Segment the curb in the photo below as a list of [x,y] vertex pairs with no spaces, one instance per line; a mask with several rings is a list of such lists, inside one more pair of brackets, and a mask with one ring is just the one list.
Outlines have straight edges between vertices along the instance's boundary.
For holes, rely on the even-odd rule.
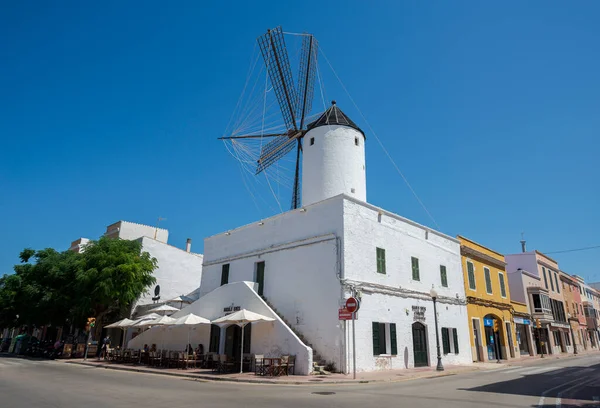
[[463,373],[467,373],[481,370],[476,368],[471,370],[448,371],[421,376],[417,376],[388,380],[329,380],[309,382],[291,381],[277,381],[230,378],[225,378],[217,376],[168,372],[149,371],[147,370],[124,366],[99,365],[94,363],[71,361],[65,361],[66,364],[78,365],[119,371],[132,372],[147,374],[168,376],[182,378],[187,378],[205,382],[212,381],[240,383],[255,384],[282,385],[309,386],[334,385],[368,384],[377,383],[394,383],[422,379],[434,378],[451,376]]

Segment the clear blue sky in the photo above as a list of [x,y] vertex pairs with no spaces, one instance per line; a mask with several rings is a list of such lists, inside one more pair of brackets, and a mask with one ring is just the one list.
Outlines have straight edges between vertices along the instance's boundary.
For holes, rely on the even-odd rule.
[[[600,141],[600,31],[598,2],[421,2],[340,2],[329,1],[275,2],[177,2],[36,2],[4,2],[0,10],[0,208],[1,219],[0,273],[9,273],[23,247],[66,249],[71,241],[81,236],[97,238],[108,224],[121,219],[151,224],[161,215],[171,233],[170,243],[183,247],[188,236],[200,252],[204,237],[265,217],[269,211],[256,209],[243,185],[236,163],[216,138],[223,133],[242,88],[256,37],[270,27],[282,25],[286,31],[314,33],[356,102],[445,233],[464,235],[503,253],[518,252],[521,231],[525,231],[529,248],[549,251],[600,245]],[[371,203],[423,223],[433,225],[374,140],[367,132],[368,197]],[[600,282],[600,249],[555,255],[563,270]],[[340,107],[364,128],[365,123],[332,83],[328,97],[338,99]]]

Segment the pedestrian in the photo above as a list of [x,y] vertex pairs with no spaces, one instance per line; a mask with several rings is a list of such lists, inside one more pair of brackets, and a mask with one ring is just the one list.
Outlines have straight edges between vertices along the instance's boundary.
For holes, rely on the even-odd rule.
[[110,336],[108,334],[103,340],[101,352],[101,357],[104,359],[108,358],[107,357],[108,350],[110,346],[111,342]]

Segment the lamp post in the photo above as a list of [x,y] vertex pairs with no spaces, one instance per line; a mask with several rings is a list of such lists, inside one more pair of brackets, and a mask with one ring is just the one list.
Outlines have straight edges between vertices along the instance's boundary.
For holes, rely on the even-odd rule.
[[574,355],[576,355],[578,354],[573,329],[571,323],[572,316],[569,312],[568,314],[569,326],[572,340],[573,344],[574,351]]
[[436,335],[437,357],[437,362],[436,371],[444,371],[444,368],[442,364],[440,349],[439,333],[438,326],[436,303],[438,295],[437,291],[433,287],[430,291],[430,296],[432,297],[434,310],[434,314],[435,328]]

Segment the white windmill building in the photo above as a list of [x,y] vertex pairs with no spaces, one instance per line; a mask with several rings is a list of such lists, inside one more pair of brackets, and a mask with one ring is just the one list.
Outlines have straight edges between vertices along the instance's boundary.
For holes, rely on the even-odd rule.
[[[295,123],[263,148],[258,163],[258,173],[297,145],[297,173],[301,150],[301,194],[298,195],[300,174],[296,174],[292,210],[206,238],[199,300],[177,314],[194,313],[213,320],[236,309],[246,309],[277,319],[272,323],[245,327],[244,352],[276,357],[283,354],[296,355],[296,374],[307,374],[313,371],[313,363],[345,372],[353,371],[351,323],[339,318],[339,310],[351,294],[359,296],[361,305],[356,319],[356,371],[367,371],[436,365],[436,338],[431,288],[437,291],[439,332],[442,343],[442,363],[447,364],[466,364],[472,362],[469,341],[469,332],[459,242],[454,238],[367,203],[365,133],[334,102],[317,120],[307,125]],[[198,340],[208,343],[210,351],[229,354],[239,358],[241,332],[238,326],[223,327],[213,326],[198,334]],[[269,67],[274,60],[283,61],[280,32],[272,29],[266,36],[275,36],[274,46],[262,52]],[[269,76],[275,90],[293,87],[277,71]],[[305,106],[295,106],[283,98],[279,101],[282,112],[304,112]],[[313,92],[300,89],[296,101]],[[313,48],[304,54],[314,57]],[[307,72],[309,78],[311,66],[309,58]],[[140,344],[149,342],[141,335]]]

